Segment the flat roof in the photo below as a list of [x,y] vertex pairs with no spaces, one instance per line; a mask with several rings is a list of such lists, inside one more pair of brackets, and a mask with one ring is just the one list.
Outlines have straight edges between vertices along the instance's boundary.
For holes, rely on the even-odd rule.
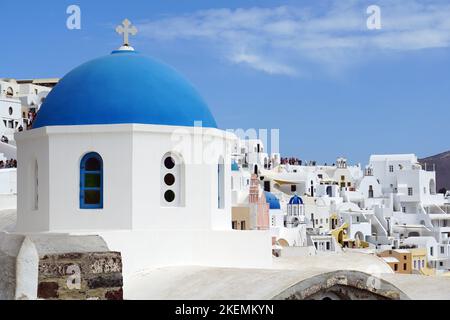
[[15,81],[19,84],[31,84],[43,86],[52,88],[61,80],[58,78],[44,78],[40,79],[23,79],[17,80]]
[[388,154],[384,155],[376,154],[377,155],[372,155],[371,154],[369,162],[376,161],[387,161],[385,160],[394,161],[400,161],[411,160],[412,162],[416,162],[417,158],[415,154]]
[[410,251],[406,249],[396,249],[392,251],[394,251],[400,253],[410,253]]
[[385,262],[390,263],[397,263],[400,261],[397,258],[393,257],[381,257]]

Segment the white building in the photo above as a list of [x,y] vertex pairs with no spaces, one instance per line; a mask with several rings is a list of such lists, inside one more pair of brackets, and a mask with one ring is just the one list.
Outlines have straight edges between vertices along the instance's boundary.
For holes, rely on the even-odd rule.
[[436,179],[435,172],[423,170],[415,155],[374,155],[370,157],[370,167],[374,177],[376,177],[382,188],[382,192],[385,194],[393,193],[395,198],[395,210],[399,211],[415,213],[422,210],[423,207],[438,205],[443,205],[445,201],[443,195],[436,194]]
[[9,140],[13,140],[13,134],[17,131],[20,126],[23,126],[22,115],[21,101],[19,99],[20,91],[19,84],[14,80],[0,80],[0,136],[4,136]]
[[39,112],[32,130],[16,133],[18,152],[18,194],[17,233],[57,233],[98,234],[104,238],[110,249],[122,252],[126,274],[152,266],[182,264],[261,267],[271,264],[271,240],[269,231],[238,232],[231,229],[231,146],[236,137],[219,129],[207,106],[189,83],[171,68],[134,51],[129,47],[123,47],[110,55],[85,63],[65,76],[46,99]]
[[58,79],[14,80],[16,79],[4,79],[0,81],[0,136],[6,136],[11,142],[14,138],[14,133],[22,130],[26,130],[32,123],[34,114],[38,111],[51,89],[58,81]]

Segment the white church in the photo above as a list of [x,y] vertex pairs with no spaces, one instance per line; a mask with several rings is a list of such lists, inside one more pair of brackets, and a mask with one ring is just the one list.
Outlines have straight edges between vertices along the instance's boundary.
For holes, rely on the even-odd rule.
[[49,94],[39,111],[32,130],[16,133],[18,164],[18,183],[17,233],[25,234],[46,233],[61,233],[81,235],[94,234],[103,237],[110,250],[122,252],[124,276],[149,267],[171,265],[195,265],[241,267],[268,267],[272,264],[270,235],[268,231],[237,231],[231,229],[231,145],[237,137],[218,128],[209,108],[190,83],[172,68],[133,49],[128,42],[129,23],[122,30],[125,35],[124,45],[108,55],[85,63],[68,73]]

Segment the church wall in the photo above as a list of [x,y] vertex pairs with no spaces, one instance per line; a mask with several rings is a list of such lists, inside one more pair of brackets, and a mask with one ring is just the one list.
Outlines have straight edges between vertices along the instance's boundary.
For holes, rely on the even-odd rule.
[[[143,125],[134,125],[133,142],[133,228],[137,229],[144,228],[164,228],[185,229],[190,228],[207,229],[231,229],[231,211],[230,177],[231,171],[227,161],[225,165],[225,205],[223,209],[218,209],[217,202],[218,193],[217,174],[217,162],[203,162],[201,151],[194,149],[193,129],[181,127],[162,127]],[[162,166],[161,159],[169,152],[175,152],[184,160],[184,205],[177,207],[166,207],[161,204],[161,187],[162,183],[161,170]],[[222,138],[212,135],[207,138],[220,149]],[[180,144],[177,134],[181,135],[183,140],[186,144]],[[179,132],[173,136],[173,130]],[[226,156],[222,151],[221,156]]]
[[221,267],[256,268],[270,268],[272,265],[272,238],[269,230],[248,230],[244,231],[234,230],[228,231],[212,231],[208,232],[194,233],[194,239],[196,246],[194,252],[194,261],[195,265],[201,265]]
[[[17,172],[17,187],[18,191],[17,202],[17,231],[21,232],[48,231],[49,229],[49,189],[49,142],[44,134],[45,128],[25,132],[17,133],[15,137],[17,144],[18,165]],[[37,192],[38,200],[36,204],[35,175],[35,165],[36,161],[38,165],[38,173],[37,171],[38,183]]]
[[232,221],[231,206],[232,201],[231,194],[231,154],[230,150],[231,150],[230,140],[223,142],[223,140],[216,138],[214,142],[219,146],[223,146],[220,156],[224,159],[224,182],[223,180],[224,195],[225,199],[223,208],[218,208],[218,194],[219,190],[218,185],[218,171],[217,164],[212,165],[211,171],[212,171],[210,178],[210,188],[212,193],[211,210],[211,228],[214,230],[231,230],[232,228],[231,219]]
[[[75,134],[71,133],[50,134],[50,208],[50,230],[117,229],[126,229],[131,227],[131,139],[131,134],[123,132],[102,132],[101,126],[91,126],[93,133],[87,132]],[[97,152],[103,158],[103,209],[80,209],[80,162],[83,156],[90,152]]]
[[[184,191],[184,205],[176,207],[165,206],[161,205],[161,194],[162,178],[161,173],[163,156],[170,152],[174,151],[174,144],[171,140],[171,134],[167,132],[151,132],[142,131],[134,133],[133,144],[133,228],[137,229],[144,228],[208,228],[210,217],[206,210],[210,199],[210,191],[211,187],[207,182],[207,172],[204,167],[190,163],[188,154],[184,152],[177,152],[184,161],[184,183],[180,186]],[[176,197],[181,196],[176,193]]]
[[[173,127],[144,125],[114,125],[112,126],[80,126],[50,127],[24,132],[25,138],[18,138],[20,159],[26,159],[19,162],[24,168],[19,176],[19,185],[24,191],[20,192],[19,209],[19,230],[28,231],[49,231],[146,228],[173,228],[177,229],[190,228],[224,230],[231,230],[231,205],[229,153],[222,148],[224,139],[223,132],[215,129],[206,135],[212,146],[221,151],[212,157],[215,161],[210,158],[203,162],[195,160],[189,150],[181,150],[177,151],[185,160],[184,207],[162,207],[161,202],[161,161],[163,156],[175,148],[172,135]],[[80,209],[80,160],[87,152],[97,152],[103,158],[103,209]],[[217,167],[220,155],[225,159],[224,170],[224,181],[225,199],[223,209],[218,209],[218,178]],[[39,209],[33,210],[32,205],[34,194],[32,187],[34,181],[32,172],[36,157],[38,159],[39,189]],[[34,218],[23,220],[31,211],[35,211]],[[20,226],[20,221],[24,221],[24,225]],[[188,131],[193,128],[182,128]]]
[[122,252],[125,297],[126,295],[126,277],[146,269],[166,266],[189,265],[200,265],[207,266],[230,267],[266,268],[272,265],[271,240],[270,231],[240,231],[236,230],[224,231],[192,230],[174,230],[154,229],[150,230],[116,231],[97,232],[106,242],[110,250]]

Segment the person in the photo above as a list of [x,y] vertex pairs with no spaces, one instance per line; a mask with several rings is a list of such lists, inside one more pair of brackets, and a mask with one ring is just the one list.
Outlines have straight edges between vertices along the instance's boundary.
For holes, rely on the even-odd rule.
[[17,161],[16,163],[15,160],[11,158],[10,160],[6,160],[6,163],[5,168],[13,168],[17,167],[14,165],[17,165]]
[[0,162],[0,169],[4,168],[5,166],[4,162],[2,159]]

